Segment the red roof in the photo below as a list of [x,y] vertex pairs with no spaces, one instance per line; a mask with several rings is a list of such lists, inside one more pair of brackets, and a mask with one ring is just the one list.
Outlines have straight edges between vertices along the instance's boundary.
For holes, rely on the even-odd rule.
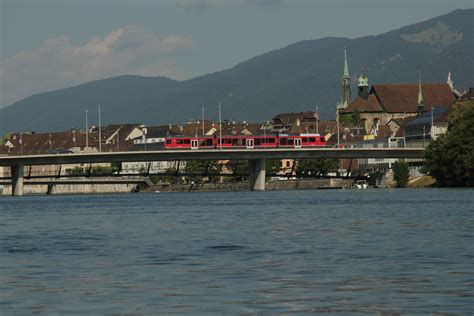
[[[416,111],[418,95],[418,84],[381,84],[373,85],[369,94],[375,94],[378,100],[387,113],[400,113],[404,112],[409,113],[415,113]],[[424,109],[425,111],[429,111],[432,105],[435,107],[449,105],[456,101],[455,97],[449,85],[447,84],[422,84],[422,90]]]
[[352,113],[356,111],[361,112],[381,112],[382,108],[379,103],[375,95],[371,94],[372,95],[369,95],[368,99],[363,99],[365,98],[358,97],[352,101],[350,105],[345,109],[342,110],[341,113]]
[[389,126],[383,125],[381,125],[378,127],[377,136],[385,138],[388,138],[392,136],[392,131]]

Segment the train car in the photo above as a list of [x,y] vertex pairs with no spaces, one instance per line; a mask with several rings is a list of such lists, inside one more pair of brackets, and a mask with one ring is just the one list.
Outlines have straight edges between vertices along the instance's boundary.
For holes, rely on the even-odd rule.
[[278,138],[274,135],[265,136],[259,135],[234,135],[230,136],[222,136],[222,146],[219,137],[216,138],[216,148],[228,149],[231,148],[249,149],[258,148],[276,148],[278,143]]
[[284,135],[279,135],[279,143],[278,148],[304,148],[319,147],[323,147],[327,146],[327,142],[326,142],[324,137],[317,134],[308,134],[290,135],[286,135],[282,134]]
[[288,135],[284,134],[282,135],[223,135],[222,139],[217,136],[210,136],[192,137],[176,136],[166,138],[164,149],[227,149],[282,148],[300,148],[325,147],[327,144],[324,138],[318,134],[310,134]]
[[215,148],[215,140],[213,136],[202,136],[194,137],[176,136],[171,137],[167,137],[165,141],[164,148],[167,149],[211,149]]

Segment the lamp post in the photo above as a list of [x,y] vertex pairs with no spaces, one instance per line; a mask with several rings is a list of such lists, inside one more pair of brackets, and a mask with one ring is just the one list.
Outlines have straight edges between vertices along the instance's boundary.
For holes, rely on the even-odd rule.
[[340,139],[339,122],[339,108],[340,107],[336,106],[336,117],[337,133],[337,148],[340,148]]
[[49,140],[48,143],[49,141],[50,153],[52,153],[52,136],[50,132],[49,136]]
[[222,123],[221,108],[221,104],[220,101],[218,105],[219,115],[219,148],[221,151],[222,147]]
[[22,140],[23,133],[20,133],[20,137],[19,141],[20,145],[20,155],[24,154],[23,153],[23,138]]
[[147,128],[142,128],[143,135],[142,136],[144,145],[144,149],[145,151],[147,150],[146,147],[147,142],[146,139],[147,132]]
[[318,124],[319,118],[318,111],[319,113],[319,107],[320,106],[316,105],[316,110],[315,114],[316,122],[316,132],[319,136],[319,128]]
[[99,138],[99,152],[101,152],[101,108],[99,103],[98,107],[98,111],[99,127],[99,132],[98,130]]
[[431,140],[434,140],[435,139],[434,134],[434,108],[432,104],[431,105],[431,119],[430,136]]
[[205,115],[205,109],[203,105],[202,108],[202,134],[204,137],[205,133],[205,124],[204,120],[205,118],[204,113]]
[[423,125],[423,149],[425,146],[425,133],[426,135],[425,129],[425,125]]
[[89,137],[88,132],[88,109],[86,108],[85,112],[86,116],[85,118],[86,130],[85,128],[86,136],[86,148],[90,147],[89,146],[88,141],[88,135]]

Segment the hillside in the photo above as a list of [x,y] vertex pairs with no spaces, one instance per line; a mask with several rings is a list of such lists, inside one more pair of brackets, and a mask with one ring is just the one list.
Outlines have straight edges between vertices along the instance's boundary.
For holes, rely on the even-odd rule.
[[100,80],[65,89],[35,95],[19,101],[0,110],[0,134],[10,131],[52,131],[84,126],[84,109],[89,106],[91,124],[96,122],[95,104],[101,104],[103,123],[142,122],[149,124],[159,124],[199,119],[202,105],[206,107],[206,116],[217,119],[217,104],[221,101],[224,117],[241,120],[258,121],[269,119],[276,113],[312,110],[318,103],[324,118],[332,117],[340,94],[343,62],[343,47],[347,46],[350,72],[353,78],[353,95],[355,95],[355,81],[363,67],[369,78],[369,83],[416,82],[418,68],[423,69],[423,82],[446,82],[447,74],[451,70],[458,91],[474,85],[474,21],[474,9],[457,10],[445,15],[383,34],[352,39],[338,38],[327,38],[303,41],[255,57],[229,69],[183,81],[176,81],[161,77],[123,76]]

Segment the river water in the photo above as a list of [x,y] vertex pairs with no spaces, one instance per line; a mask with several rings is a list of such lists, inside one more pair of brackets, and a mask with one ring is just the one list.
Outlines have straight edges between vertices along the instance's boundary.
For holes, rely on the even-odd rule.
[[381,190],[340,190],[210,193],[166,193],[78,196],[0,197],[0,315],[183,315],[311,315],[315,313],[337,315],[379,315],[474,314],[474,191],[453,189],[413,189]]

